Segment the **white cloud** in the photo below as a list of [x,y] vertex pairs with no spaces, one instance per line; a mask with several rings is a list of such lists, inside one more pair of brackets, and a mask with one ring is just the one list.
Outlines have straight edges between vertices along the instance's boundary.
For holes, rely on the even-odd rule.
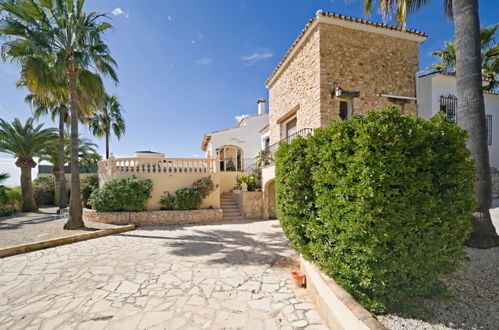
[[203,156],[199,154],[194,153],[196,154],[192,154],[191,156],[195,158],[199,158]]
[[120,7],[118,7],[113,10],[112,9],[112,14],[115,16],[123,15],[126,18],[130,17],[128,12],[124,12]]
[[247,65],[252,65],[260,61],[273,57],[274,53],[270,51],[266,50],[264,51],[256,51],[249,55],[243,56],[242,55],[241,60],[247,63]]
[[171,16],[167,16],[168,21],[172,21],[172,17]]
[[206,66],[214,62],[213,61],[211,58],[201,58],[195,61],[195,63],[199,65]]
[[196,40],[193,40],[191,41],[193,45],[194,44],[196,43]]
[[241,114],[243,115],[238,115],[234,117],[237,122],[239,122],[243,119],[249,117],[249,114]]

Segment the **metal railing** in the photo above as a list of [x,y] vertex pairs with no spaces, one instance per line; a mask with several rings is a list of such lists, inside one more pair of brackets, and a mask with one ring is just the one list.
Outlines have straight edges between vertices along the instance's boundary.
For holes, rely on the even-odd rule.
[[306,137],[309,135],[313,134],[314,130],[313,128],[304,128],[275,143],[264,149],[265,156],[267,160],[263,162],[263,165],[270,165],[275,163],[275,153],[278,149],[281,143],[286,142],[288,143],[298,137]]
[[256,168],[256,164],[255,159],[251,158],[242,158],[228,157],[220,158],[219,165],[220,171],[225,172],[252,172]]

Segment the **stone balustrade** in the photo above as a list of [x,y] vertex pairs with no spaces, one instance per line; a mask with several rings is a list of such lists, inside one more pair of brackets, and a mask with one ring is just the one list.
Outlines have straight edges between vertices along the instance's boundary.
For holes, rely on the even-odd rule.
[[208,158],[133,158],[112,158],[98,162],[99,172],[124,173],[137,173],[160,174],[178,175],[196,173],[206,173],[208,175],[217,171],[217,160]]

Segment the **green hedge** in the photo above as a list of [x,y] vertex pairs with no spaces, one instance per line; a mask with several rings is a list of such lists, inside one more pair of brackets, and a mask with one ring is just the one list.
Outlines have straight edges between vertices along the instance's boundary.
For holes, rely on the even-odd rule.
[[36,204],[40,207],[41,206],[55,205],[55,178],[51,175],[49,176],[41,176],[33,180],[33,193]]
[[329,127],[316,130],[313,137],[296,139],[290,144],[283,144],[277,152],[276,173],[278,213],[283,228],[293,247],[335,279],[371,311],[384,312],[389,304],[406,298],[427,294],[439,286],[439,277],[453,272],[466,255],[461,245],[471,231],[471,218],[474,207],[474,168],[472,159],[465,145],[466,133],[457,126],[445,120],[443,114],[428,121],[402,115],[396,107],[369,112],[366,116],[355,116],[349,121],[333,121]]
[[87,208],[90,208],[91,206],[89,202],[90,197],[93,192],[99,188],[99,183],[98,176],[94,174],[86,177],[81,180],[81,193],[83,206]]
[[201,195],[200,191],[194,188],[186,188],[177,190],[175,194],[175,198],[176,204],[179,210],[194,210],[199,209],[202,203],[203,199],[202,195]]
[[145,205],[150,196],[153,186],[152,181],[148,179],[128,178],[124,178],[122,179],[114,179],[108,182],[100,189],[95,190],[91,195],[89,202],[93,209],[100,211],[112,212],[115,211],[141,211],[145,210]]

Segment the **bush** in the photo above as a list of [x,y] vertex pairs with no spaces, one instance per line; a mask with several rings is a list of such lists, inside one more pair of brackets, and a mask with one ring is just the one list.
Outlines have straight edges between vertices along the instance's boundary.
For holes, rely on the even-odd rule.
[[175,191],[177,192],[175,194],[176,204],[179,210],[192,210],[199,209],[202,203],[203,199],[200,192],[196,189],[192,188],[186,188]]
[[35,201],[37,206],[54,205],[55,203],[55,182],[53,176],[41,176],[33,180],[33,192]]
[[22,202],[22,193],[21,188],[22,187],[19,186],[11,188],[6,188],[7,198],[7,202],[4,204],[9,204],[13,209],[17,210],[21,208]]
[[200,179],[196,180],[193,184],[193,188],[197,190],[201,195],[203,199],[207,197],[215,188],[214,184],[210,177]]
[[174,210],[176,207],[176,200],[175,196],[170,194],[169,192],[165,192],[165,193],[162,197],[159,202],[160,204],[160,209],[163,210]]
[[98,211],[104,211],[108,212],[117,211],[141,211],[145,210],[145,205],[150,196],[152,189],[152,181],[148,179],[128,178],[121,179],[114,179],[106,183],[103,188],[95,190],[90,197],[90,204],[92,208]]
[[246,183],[248,192],[249,191],[254,191],[257,189],[261,189],[261,170],[255,170],[255,173],[245,176],[238,176],[236,179],[236,184],[235,188],[239,190],[240,190],[242,186],[241,185],[243,182]]
[[97,175],[89,175],[81,180],[81,193],[83,206],[87,208],[91,208],[91,206],[89,202],[90,197],[93,192],[94,191],[99,188],[99,184],[98,177]]
[[292,245],[308,259],[313,261],[326,273],[332,277],[372,312],[384,312],[389,304],[411,297],[425,295],[434,291],[439,285],[439,278],[454,271],[466,255],[461,245],[471,231],[471,219],[474,206],[474,168],[472,159],[465,145],[466,133],[441,115],[428,121],[401,115],[397,108],[387,108],[345,121],[333,121],[329,127],[316,130],[315,135],[305,139],[297,139],[280,147],[277,153],[276,173],[278,212],[282,226]]

